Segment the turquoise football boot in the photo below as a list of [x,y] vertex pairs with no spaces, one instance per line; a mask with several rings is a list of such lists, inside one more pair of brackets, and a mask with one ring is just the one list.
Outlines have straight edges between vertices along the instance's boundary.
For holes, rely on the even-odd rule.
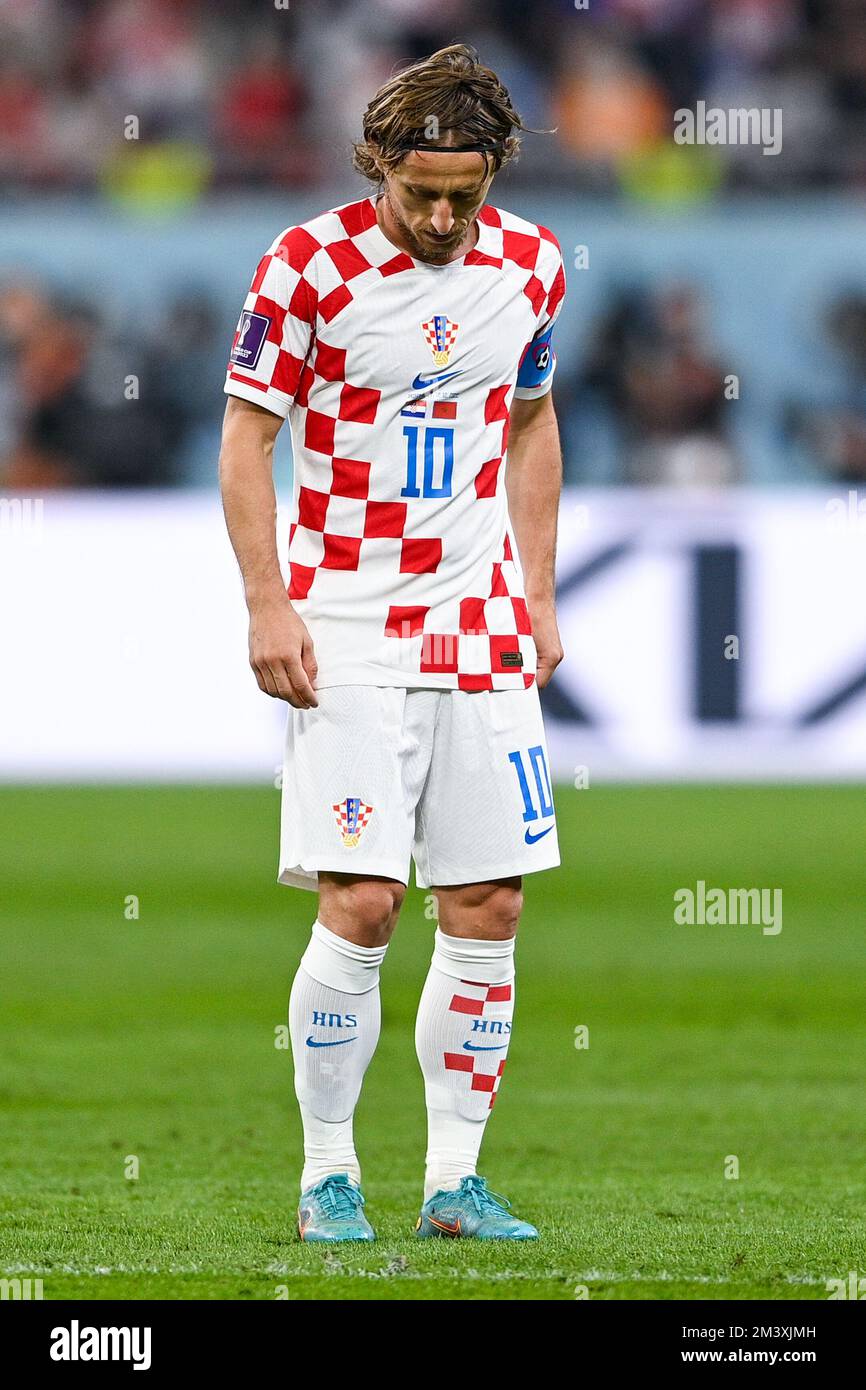
[[416,1227],[416,1235],[422,1237],[473,1238],[483,1240],[533,1240],[539,1237],[535,1227],[510,1215],[508,1200],[488,1190],[485,1178],[476,1175],[462,1177],[457,1191],[437,1191],[423,1206]]
[[329,1175],[302,1193],[298,1213],[298,1228],[301,1241],[332,1243],[351,1241],[375,1241],[375,1234],[363,1212],[365,1200],[359,1188],[352,1183],[345,1172]]

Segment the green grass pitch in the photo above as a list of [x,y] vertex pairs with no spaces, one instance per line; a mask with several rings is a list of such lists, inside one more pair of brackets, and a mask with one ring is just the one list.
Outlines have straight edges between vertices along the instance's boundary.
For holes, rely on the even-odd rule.
[[[294,1221],[300,1148],[288,1051],[275,1047],[290,982],[313,916],[314,897],[275,884],[277,793],[259,788],[6,789],[0,795],[0,910],[2,914],[2,1270],[43,1279],[44,1298],[295,1299],[573,1299],[583,1286],[591,1299],[823,1299],[826,1280],[866,1272],[863,1107],[866,1048],[863,925],[863,792],[860,787],[594,788],[557,794],[565,868],[530,878],[518,955],[517,1024],[504,1081],[482,1152],[482,1171],[543,1234],[533,1246],[414,1241],[424,1146],[423,1093],[412,1044],[414,1012],[432,946],[424,894],[412,887],[383,974],[383,1034],[359,1107],[356,1130],[377,1245],[328,1251],[298,1244]],[[676,926],[672,894],[700,878],[713,886],[783,888],[784,929],[769,937],[757,926]],[[577,1027],[589,1028],[589,1048],[574,1047]],[[138,920],[124,914],[129,894],[139,898]],[[739,1178],[724,1176],[729,1155],[738,1159]],[[138,1180],[126,1177],[130,1155],[138,1159]]]

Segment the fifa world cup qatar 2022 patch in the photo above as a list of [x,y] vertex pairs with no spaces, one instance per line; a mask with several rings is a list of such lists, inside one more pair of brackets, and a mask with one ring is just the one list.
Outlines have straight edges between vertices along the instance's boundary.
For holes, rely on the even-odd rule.
[[341,802],[333,805],[338,829],[341,835],[344,846],[351,848],[355,847],[373,812],[373,807],[364,803],[359,797],[347,797]]
[[241,315],[238,325],[234,344],[230,355],[231,361],[238,365],[248,368],[253,368],[257,365],[266,337],[271,325],[271,319],[265,315],[246,310]]

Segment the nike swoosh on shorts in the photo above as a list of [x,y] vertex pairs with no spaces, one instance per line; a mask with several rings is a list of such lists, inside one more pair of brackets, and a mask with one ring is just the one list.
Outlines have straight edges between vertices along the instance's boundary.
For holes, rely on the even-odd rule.
[[525,842],[528,844],[533,844],[542,838],[555,827],[550,826],[537,834],[533,834],[528,828],[525,832]]

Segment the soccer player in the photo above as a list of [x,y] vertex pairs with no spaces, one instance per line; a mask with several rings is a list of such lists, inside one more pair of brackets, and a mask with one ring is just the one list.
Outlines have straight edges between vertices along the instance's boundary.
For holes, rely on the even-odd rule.
[[[538,1236],[476,1172],[481,1139],[503,1075],[514,1011],[514,940],[522,905],[521,876],[560,863],[538,691],[562,658],[554,607],[554,555],[561,461],[551,390],[555,361],[550,335],[565,293],[561,252],[551,232],[486,202],[494,174],[516,154],[523,125],[498,77],[466,46],[452,45],[399,73],[372,98],[354,161],[376,191],[281,233],[260,262],[240,317],[227,375],[221,482],[228,528],[241,570],[250,617],[250,660],[261,690],[290,704],[282,796],[279,882],[318,890],[318,913],[292,988],[288,1014],[305,1145],[298,1230],[305,1241],[372,1240],[353,1140],[353,1114],[380,1030],[379,973],[415,859],[416,883],[436,897],[439,927],[417,1017],[416,1048],[424,1081],[428,1119],[425,1191],[417,1235],[525,1240]],[[286,418],[291,426],[294,474],[288,593],[277,557],[272,459],[274,439]]]

